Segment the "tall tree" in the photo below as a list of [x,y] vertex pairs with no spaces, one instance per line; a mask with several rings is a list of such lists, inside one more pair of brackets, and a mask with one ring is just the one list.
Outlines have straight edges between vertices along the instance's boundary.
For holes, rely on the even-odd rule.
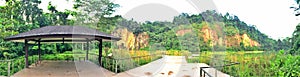
[[70,21],[73,21],[67,18],[70,16],[76,16],[77,13],[74,11],[68,10],[62,11],[58,11],[56,8],[56,6],[52,5],[52,2],[49,2],[48,5],[48,11],[49,9],[50,13],[44,13],[42,17],[41,17],[39,21],[41,26],[54,25],[71,25],[74,23]]
[[299,4],[298,5],[290,7],[292,9],[294,9],[295,13],[296,11],[295,16],[299,16],[300,14],[299,9],[300,11],[300,0],[293,0],[297,3],[295,4]]
[[292,49],[290,50],[290,54],[300,54],[300,25],[299,23],[296,27],[295,31],[293,33],[293,37],[291,38],[292,44]]
[[116,7],[119,7],[119,5],[113,3],[108,0],[76,0],[74,5],[74,9],[76,9],[78,13],[77,17],[76,17],[79,22],[80,20],[80,23],[93,23],[98,22],[101,18],[105,17],[109,17],[115,10]]
[[[292,47],[289,53],[292,54],[300,54],[300,47],[299,49],[300,45],[300,25],[299,23],[296,27],[295,31],[293,33],[293,37],[292,35],[291,41]],[[295,13],[296,12],[295,16],[299,16],[300,14],[299,9],[300,11],[300,0],[295,0],[295,2],[299,5],[290,7],[290,8],[294,9]]]

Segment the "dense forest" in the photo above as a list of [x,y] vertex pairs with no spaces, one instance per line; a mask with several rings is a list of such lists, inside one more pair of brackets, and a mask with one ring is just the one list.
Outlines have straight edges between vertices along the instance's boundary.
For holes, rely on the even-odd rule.
[[[197,14],[190,15],[185,13],[174,17],[173,21],[137,22],[131,19],[125,19],[118,15],[113,17],[112,14],[119,5],[106,0],[96,1],[75,1],[74,8],[75,10],[58,11],[49,1],[48,5],[48,9],[42,9],[37,6],[42,2],[38,0],[26,0],[22,1],[10,0],[6,0],[6,4],[0,7],[0,32],[0,48],[1,58],[14,58],[23,55],[23,43],[16,43],[8,41],[4,41],[4,38],[13,35],[31,30],[37,28],[56,25],[56,26],[63,25],[80,25],[89,27],[104,32],[125,38],[121,41],[125,47],[131,50],[148,50],[152,46],[163,47],[160,49],[169,50],[185,50],[193,52],[206,51],[268,51],[289,50],[292,45],[291,40],[294,38],[288,38],[275,40],[260,32],[254,25],[250,25],[238,18],[239,17],[228,13],[223,15],[214,11],[207,11]],[[42,47],[42,51],[49,53],[59,53],[67,50],[71,50],[72,46],[69,44],[64,45],[58,44],[44,44]],[[31,53],[35,52],[37,46],[31,46]],[[110,47],[111,43],[104,43],[104,46]],[[100,4],[102,5],[98,7],[92,7]],[[129,35],[124,33],[124,31],[129,32]],[[292,52],[299,52],[293,49]],[[42,10],[47,10],[50,12],[45,12]],[[104,9],[100,7],[108,7]]]

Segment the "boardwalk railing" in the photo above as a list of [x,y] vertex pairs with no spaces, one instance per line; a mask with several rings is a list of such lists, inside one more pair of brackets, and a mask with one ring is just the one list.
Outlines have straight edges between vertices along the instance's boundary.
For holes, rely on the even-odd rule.
[[226,60],[222,60],[225,62],[228,62],[230,64],[226,64],[218,66],[206,67],[200,67],[200,76],[203,77],[209,76],[207,77],[213,77],[211,74],[204,70],[204,69],[209,68],[214,68],[214,69],[218,68],[222,67],[220,68],[234,65],[241,64],[238,62],[234,62]]
[[[205,70],[203,69],[207,69],[212,68],[217,70],[217,68],[223,68],[235,65],[240,64],[239,62],[235,62],[227,60],[223,60],[225,59],[222,57],[222,55],[205,56],[201,56],[201,54],[199,53],[195,53],[193,54],[192,52],[192,55],[188,57],[187,61],[190,63],[200,63],[199,59],[201,59],[201,58],[205,61],[210,60],[211,63],[209,64],[213,64],[208,67],[200,67],[200,76],[203,77],[212,77],[215,75],[212,75],[217,73],[212,73]],[[215,63],[215,62],[219,62],[220,63]],[[218,64],[220,65],[215,65]]]
[[208,68],[212,68],[210,67],[200,67],[200,76],[203,77],[207,77],[205,76],[212,77],[212,75],[211,75],[206,71],[203,69]]
[[[200,67],[200,76],[203,77],[207,77],[205,76],[212,77],[214,76],[212,75],[203,69],[212,68],[213,68],[217,70],[217,68],[222,68],[235,65],[240,64],[239,62],[235,62],[227,60],[223,60],[216,58],[211,58],[211,60],[217,60],[223,62],[223,65],[219,65],[210,67]],[[210,58],[208,57],[206,55],[206,59],[207,58]],[[201,57],[205,57],[205,56],[201,56]],[[216,70],[215,72],[217,72]]]
[[[0,60],[0,76],[8,76],[8,77],[17,72],[25,68],[25,64],[24,57],[22,57],[18,58],[9,60]],[[37,61],[38,63],[37,59],[38,60],[36,55],[32,56],[29,56],[29,64],[33,64],[33,62],[36,66],[38,64]]]
[[[1,70],[2,68],[6,68],[7,67],[7,71],[6,72],[7,72],[7,76],[10,77],[10,75],[11,71],[10,73],[11,69],[12,60],[0,60],[0,64],[5,64],[7,63],[7,65],[8,66],[4,66],[0,65]],[[3,70],[1,71],[0,72],[4,72]]]
[[141,56],[124,57],[117,58],[112,56],[103,56],[101,57],[102,61],[101,64],[98,63],[98,55],[96,54],[89,54],[91,58],[89,58],[89,60],[97,64],[102,66],[103,67],[106,69],[107,69],[116,73],[126,71],[126,70],[134,68],[139,66],[142,65],[146,64],[150,62],[161,58],[163,54],[164,53],[155,53],[157,54],[153,54]]

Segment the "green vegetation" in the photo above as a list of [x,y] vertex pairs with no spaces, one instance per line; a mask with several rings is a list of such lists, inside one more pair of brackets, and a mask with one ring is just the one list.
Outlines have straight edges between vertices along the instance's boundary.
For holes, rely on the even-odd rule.
[[[116,50],[111,53],[115,53],[113,57],[106,57],[101,59],[105,60],[103,62],[103,67],[109,70],[116,72],[123,72],[130,69],[147,64],[148,63],[156,60],[161,58],[162,57],[162,53],[160,51],[156,51],[152,53],[151,53],[148,51],[132,51],[120,50]],[[117,66],[117,70],[116,68]]]
[[[8,59],[16,58],[25,54],[22,52],[24,44],[22,43],[15,43],[8,41],[2,40],[6,37],[31,30],[36,28],[53,25],[84,25],[88,27],[93,28],[106,33],[111,33],[118,28],[126,28],[134,33],[134,35],[138,35],[139,33],[146,32],[150,37],[148,46],[158,44],[166,50],[184,50],[193,52],[204,51],[216,51],[221,50],[241,51],[264,50],[282,50],[280,49],[288,50],[290,46],[290,43],[288,39],[279,40],[277,41],[267,37],[267,36],[256,29],[254,25],[248,25],[244,22],[240,20],[237,16],[233,16],[229,14],[222,15],[214,11],[208,11],[195,15],[189,15],[185,13],[175,17],[172,22],[158,22],[160,21],[151,22],[139,23],[132,20],[127,20],[119,16],[111,16],[111,15],[119,5],[112,3],[107,0],[93,1],[76,1],[74,5],[75,11],[65,10],[67,11],[58,11],[55,6],[48,2],[48,12],[43,12],[38,6],[42,1],[23,1],[7,0],[5,6],[1,6],[0,15],[0,22],[1,20],[0,29],[0,58],[3,59],[7,58]],[[233,43],[232,42],[233,46],[226,46],[224,42],[222,43],[219,41],[225,41],[226,36],[242,35],[247,34],[251,39],[258,42],[261,46],[247,46],[246,43]],[[61,53],[72,50],[72,44],[42,44],[42,51],[47,52],[44,54]],[[30,54],[35,54],[38,46],[30,46]],[[111,47],[111,42],[104,42],[104,47]],[[95,11],[95,9],[100,9],[107,6],[108,8],[102,11]],[[207,34],[204,29],[209,29],[213,34]],[[178,35],[177,32],[182,31],[180,30],[185,30],[182,35]],[[91,12],[95,12],[95,16],[87,16]],[[93,7],[93,5],[101,5],[101,7],[97,7]],[[72,19],[68,19],[70,16],[75,17]],[[214,38],[207,38],[207,36],[211,36]],[[96,48],[98,46],[92,45]],[[139,46],[135,48],[140,49]],[[84,22],[89,21],[91,22]]]
[[[185,13],[175,17],[172,22],[163,22],[157,21],[151,22],[147,21],[141,24],[132,20],[128,20],[120,18],[121,22],[117,24],[117,27],[125,28],[134,33],[134,35],[138,35],[139,33],[146,32],[150,35],[149,41],[149,45],[159,44],[167,50],[187,50],[192,52],[203,51],[222,51],[226,50],[235,51],[254,51],[258,50],[263,51],[277,51],[282,49],[288,51],[291,46],[291,42],[289,42],[289,38],[277,40],[275,40],[260,32],[254,25],[250,25],[240,20],[237,16],[233,16],[228,13],[224,15],[219,14],[215,11],[207,11],[201,13],[197,15],[189,15]],[[225,44],[224,41],[230,41]],[[252,42],[257,42],[257,44],[253,44]],[[247,35],[247,37],[244,38],[244,35]],[[247,40],[248,38],[252,41]],[[139,49],[138,47],[135,49]]]
[[[18,58],[11,59],[11,63],[7,62],[9,61],[5,62],[0,62],[0,75],[1,75],[7,76],[8,72],[7,74],[8,67],[7,69],[9,63],[11,67],[11,69],[10,67],[11,73],[9,74],[13,74],[23,69],[24,69],[25,65],[25,60],[23,55],[22,57],[18,57]],[[38,58],[38,56],[36,55],[32,55],[34,56],[30,56],[28,57],[29,61],[28,59],[29,64],[31,64],[36,63],[36,62]]]
[[[223,15],[212,10],[203,12],[198,14],[191,15],[184,13],[178,16],[174,17],[173,21],[169,22],[156,21],[152,22],[148,21],[142,23],[126,19],[120,16],[112,16],[112,14],[119,5],[113,3],[108,0],[99,0],[93,1],[75,0],[74,10],[57,11],[56,6],[53,6],[51,2],[48,3],[48,9],[42,9],[38,7],[42,2],[39,0],[5,0],[6,2],[4,6],[0,6],[0,60],[12,60],[12,74],[24,68],[24,58],[23,43],[17,43],[8,41],[4,41],[4,38],[41,27],[59,25],[83,25],[109,34],[120,28],[125,28],[132,32],[134,37],[145,32],[149,37],[146,47],[136,47],[132,49],[124,50],[114,50],[110,48],[115,46],[109,42],[103,42],[104,51],[103,55],[107,57],[102,62],[104,67],[112,71],[121,72],[150,62],[161,58],[161,55],[148,56],[166,51],[167,55],[184,56],[191,55],[191,53],[200,53],[200,57],[189,58],[187,62],[203,62],[215,67],[213,58],[218,58],[240,63],[241,64],[219,68],[217,69],[234,76],[299,76],[299,67],[300,41],[300,25],[297,25],[292,37],[283,39],[275,40],[260,32],[255,25],[249,25],[245,22],[239,19],[238,16],[227,14]],[[64,60],[71,61],[78,60],[79,57],[85,57],[84,44],[58,44],[42,44],[41,49],[43,52],[42,60]],[[30,64],[35,63],[37,56],[37,49],[36,43],[29,46],[29,60]],[[97,43],[91,43],[90,61],[97,63],[98,48]],[[6,62],[0,62],[0,75],[7,75],[8,63]],[[249,51],[265,51],[267,52],[260,53],[246,52]],[[227,52],[210,52],[212,51],[231,51]],[[113,52],[113,57],[109,57],[107,56]],[[299,10],[298,6],[293,8]],[[300,0],[295,0],[299,4]],[[45,12],[42,10],[47,10],[50,12]],[[120,69],[115,70],[116,67]]]
[[298,55],[299,56],[294,56],[290,54],[286,55],[285,56],[284,51],[280,51],[278,55],[276,55],[276,59],[273,61],[271,61],[271,69],[275,72],[272,74],[280,76],[287,76],[285,77],[292,76],[300,76],[300,68],[299,70],[300,62],[300,56]]
[[[233,62],[239,62],[240,64],[228,66],[216,68],[218,69],[233,76],[247,77],[250,76],[273,76],[273,73],[272,75],[270,69],[269,60],[270,60],[274,58],[274,54],[272,53],[254,53],[236,52],[225,52],[227,53],[222,53],[222,55],[224,58],[225,59],[220,58],[218,61],[218,57],[217,60],[217,63],[222,64],[223,61],[221,60],[227,60]],[[212,61],[212,57],[213,59],[217,56],[219,56],[212,52],[207,52],[200,56],[205,58],[203,59],[200,58],[200,62],[208,63],[209,64],[213,66],[215,65],[212,63],[216,63],[216,62]],[[224,65],[229,64],[229,63],[224,62]],[[216,64],[217,67],[218,64]]]
[[[199,57],[195,58],[201,63],[206,63],[212,66],[212,67],[220,65],[224,65],[229,64],[228,62],[224,62],[224,60],[227,60],[233,62],[239,62],[240,64],[222,67],[215,67],[220,70],[222,70],[221,71],[233,76],[246,77],[253,76],[257,77],[257,76],[261,77],[262,76],[268,76],[283,77],[300,76],[300,71],[297,66],[300,66],[300,56],[285,55],[283,50],[280,50],[282,51],[276,53],[272,52],[264,52],[260,53],[252,52],[202,52]],[[198,62],[194,60],[196,59],[190,59],[195,61],[192,62]]]
[[292,42],[292,47],[289,53],[292,54],[298,54],[299,56],[300,52],[299,53],[300,49],[299,46],[300,48],[299,44],[300,46],[300,25],[299,23],[296,27],[296,29],[293,34],[293,37],[291,38]]

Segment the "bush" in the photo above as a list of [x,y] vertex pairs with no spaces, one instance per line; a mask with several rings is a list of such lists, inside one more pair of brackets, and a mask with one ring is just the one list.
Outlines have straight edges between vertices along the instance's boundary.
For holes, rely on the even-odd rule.
[[289,54],[287,55],[284,54],[284,50],[281,50],[276,57],[277,58],[273,61],[271,61],[271,70],[274,71],[274,75],[282,77],[284,76],[285,77],[293,77],[300,76],[300,67],[299,69],[300,63],[300,57],[299,55],[293,56]]
[[74,60],[73,55],[74,54],[59,54],[53,55],[55,54],[47,54],[49,55],[45,55],[41,58],[44,60]]
[[42,58],[44,60],[56,60],[56,56],[52,54],[48,54],[50,55],[43,55]]
[[71,51],[67,51],[62,54],[73,54],[73,52]]
[[[9,64],[11,64],[11,73],[10,74],[12,75],[17,72],[23,69],[24,69],[25,65],[25,63],[24,56],[20,57],[19,57],[11,60],[13,61]],[[8,67],[7,69],[8,65],[8,62],[0,62],[0,75],[1,75],[7,76],[8,72],[7,74]],[[35,62],[37,61],[38,57],[37,55],[32,55],[34,56],[30,56],[28,57],[29,65],[30,65]]]

